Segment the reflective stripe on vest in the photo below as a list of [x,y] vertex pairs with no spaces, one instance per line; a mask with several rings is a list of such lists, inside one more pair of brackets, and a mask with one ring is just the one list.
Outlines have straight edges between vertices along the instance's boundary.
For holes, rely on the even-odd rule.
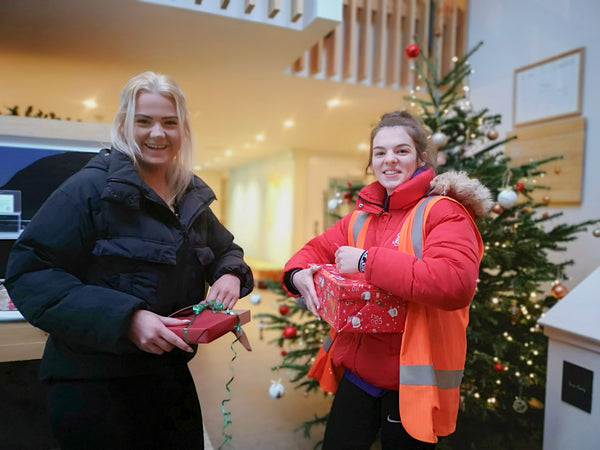
[[323,346],[322,346],[325,352],[328,352],[332,344],[334,339],[329,335],[328,335],[323,344]]
[[464,371],[464,369],[458,370],[434,370],[433,365],[400,365],[400,385],[422,385],[437,386],[438,389],[451,389],[460,387]]
[[372,216],[371,214],[363,211],[355,211],[351,217],[348,229],[348,245],[359,248],[364,248],[364,240],[365,242],[367,228]]

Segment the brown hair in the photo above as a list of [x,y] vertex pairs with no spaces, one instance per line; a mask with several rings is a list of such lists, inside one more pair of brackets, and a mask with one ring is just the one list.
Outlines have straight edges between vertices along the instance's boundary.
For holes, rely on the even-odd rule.
[[379,122],[371,132],[370,141],[370,146],[369,161],[367,167],[367,171],[372,164],[373,148],[373,142],[374,138],[381,129],[385,127],[392,127],[399,126],[404,128],[415,144],[417,155],[417,162],[423,162],[427,166],[435,169],[436,148],[432,145],[431,140],[422,121],[406,111],[394,111],[383,115]]

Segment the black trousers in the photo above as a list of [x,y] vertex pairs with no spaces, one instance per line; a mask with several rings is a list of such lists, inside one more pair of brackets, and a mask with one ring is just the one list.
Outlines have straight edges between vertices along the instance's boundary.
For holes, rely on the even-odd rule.
[[96,380],[62,380],[49,382],[48,401],[52,430],[62,450],[97,450],[166,449],[175,448],[200,450],[204,449],[202,415],[193,380],[187,366],[168,372],[140,377]]
[[434,449],[436,445],[416,440],[407,433],[400,422],[398,391],[389,391],[381,397],[377,398],[373,397],[343,377],[336,392],[326,428],[323,445],[323,450],[368,450],[374,442],[380,431],[382,450],[400,449],[421,450]]

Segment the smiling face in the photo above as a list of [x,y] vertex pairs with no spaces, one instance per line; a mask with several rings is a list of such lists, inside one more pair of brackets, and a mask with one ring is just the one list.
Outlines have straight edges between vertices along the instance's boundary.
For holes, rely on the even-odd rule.
[[155,92],[140,92],[137,97],[133,130],[134,138],[142,153],[142,157],[139,163],[141,170],[151,172],[159,171],[165,173],[180,150],[182,139],[175,102],[171,99]]
[[386,189],[388,195],[392,193],[397,186],[410,179],[418,167],[422,166],[425,163],[418,161],[417,150],[413,140],[402,126],[388,126],[380,128],[373,138],[372,145],[372,153],[371,168],[380,184]]

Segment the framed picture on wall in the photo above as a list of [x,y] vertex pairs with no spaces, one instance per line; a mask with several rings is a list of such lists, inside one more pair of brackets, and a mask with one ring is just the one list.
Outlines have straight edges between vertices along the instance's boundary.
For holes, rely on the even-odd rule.
[[582,103],[583,79],[584,47],[577,49],[516,69],[514,73],[513,92],[513,126],[520,127],[581,115]]

